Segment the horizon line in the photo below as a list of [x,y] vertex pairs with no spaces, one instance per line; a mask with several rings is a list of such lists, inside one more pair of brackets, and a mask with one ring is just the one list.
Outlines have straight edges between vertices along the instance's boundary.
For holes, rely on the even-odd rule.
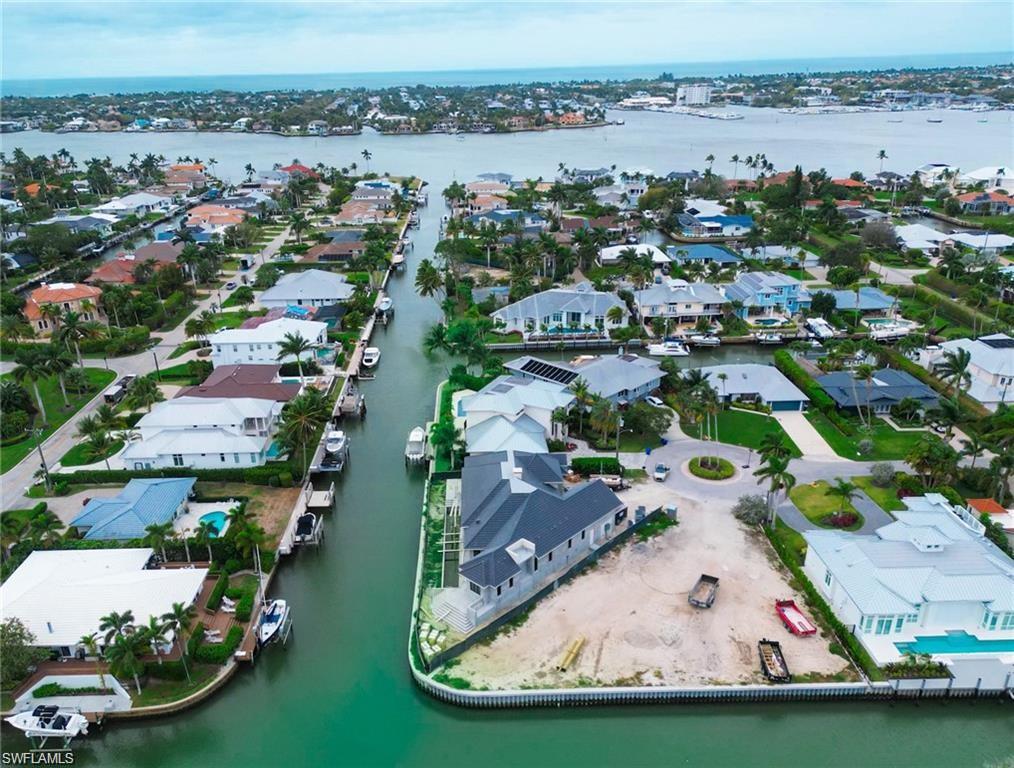
[[[543,69],[576,70],[612,67],[619,68],[671,67],[675,65],[725,64],[766,62],[823,61],[834,59],[846,61],[862,61],[911,57],[956,56],[1006,56],[1014,65],[1014,53],[1007,51],[932,51],[934,52],[886,54],[870,56],[834,55],[804,57],[731,59],[707,59],[680,61],[633,63],[600,63],[573,65],[544,64],[521,67],[510,66],[494,67],[411,70],[407,69],[340,71],[269,72],[245,72],[193,74],[105,75],[90,75],[0,78],[0,83],[97,80],[127,80],[230,77],[277,77],[343,75],[347,76],[360,75],[429,74],[499,72],[520,72]],[[940,66],[951,70],[963,65]],[[722,74],[727,76],[742,74],[730,71]],[[780,74],[793,74],[794,70],[783,70]],[[913,67],[913,69],[934,69],[930,67]],[[855,71],[878,71],[870,68]],[[1003,66],[999,65],[966,65],[971,66]]]

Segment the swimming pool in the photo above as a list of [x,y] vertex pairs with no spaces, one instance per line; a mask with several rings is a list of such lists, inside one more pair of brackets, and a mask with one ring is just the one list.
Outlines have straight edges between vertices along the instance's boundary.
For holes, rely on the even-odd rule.
[[284,451],[282,447],[277,440],[270,444],[265,455],[268,460],[273,460],[278,458]]
[[777,326],[785,324],[786,322],[785,318],[775,317],[768,317],[762,318],[751,319],[750,321],[753,325],[765,327],[772,326]]
[[984,640],[963,631],[953,631],[944,635],[932,636],[916,636],[915,641],[894,643],[901,653],[953,654],[974,653],[993,653],[1014,652],[1014,639],[996,639]]
[[222,536],[228,528],[229,522],[225,511],[216,510],[205,514],[199,518],[199,522],[208,522],[215,530],[215,538]]

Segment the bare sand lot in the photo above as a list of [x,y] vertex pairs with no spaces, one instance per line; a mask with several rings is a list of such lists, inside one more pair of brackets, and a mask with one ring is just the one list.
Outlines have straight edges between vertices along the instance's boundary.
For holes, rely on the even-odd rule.
[[[718,500],[704,503],[687,499],[660,485],[646,483],[622,494],[631,508],[644,503],[649,509],[666,502],[679,504],[679,524],[644,542],[635,538],[538,604],[521,626],[464,652],[450,674],[468,680],[473,688],[566,687],[596,685],[698,685],[766,682],[759,669],[757,642],[764,637],[781,641],[790,671],[797,677],[856,679],[849,662],[829,650],[830,636],[820,634],[807,638],[794,637],[784,627],[774,611],[775,600],[793,598],[803,607],[801,596],[788,586],[788,577],[761,533],[747,529],[730,514],[731,502]],[[687,595],[702,572],[721,578],[716,602],[711,609],[698,609],[687,603]],[[571,644],[582,636],[586,641],[576,662],[565,673],[556,669]]]

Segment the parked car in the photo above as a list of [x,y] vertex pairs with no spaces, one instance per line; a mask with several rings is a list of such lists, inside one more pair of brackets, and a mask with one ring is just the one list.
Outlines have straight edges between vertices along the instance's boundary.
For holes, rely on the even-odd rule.
[[645,398],[645,402],[649,405],[658,408],[666,407],[665,406],[664,402],[659,398],[655,396],[649,396]]
[[234,281],[229,281],[224,286],[226,290],[232,290],[236,288],[238,284]]
[[670,468],[666,465],[660,463],[655,466],[653,474],[653,479],[658,482],[664,482],[670,474]]

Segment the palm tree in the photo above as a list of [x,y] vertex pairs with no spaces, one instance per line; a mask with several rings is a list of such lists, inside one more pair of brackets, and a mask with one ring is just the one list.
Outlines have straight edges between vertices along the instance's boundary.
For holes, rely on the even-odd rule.
[[263,528],[259,524],[251,523],[238,530],[233,538],[233,541],[239,553],[243,556],[244,560],[253,555],[255,564],[259,564],[259,555],[260,547],[267,543],[267,537]]
[[43,349],[35,347],[21,347],[16,350],[14,357],[16,367],[11,370],[11,377],[20,384],[30,381],[32,385],[41,417],[43,426],[48,425],[48,418],[39,388],[39,382],[50,375],[49,363],[48,358]]
[[607,310],[606,315],[606,319],[615,326],[616,325],[620,325],[623,321],[626,313],[625,313],[624,308],[618,305],[614,305]]
[[101,655],[98,646],[97,633],[94,632],[87,635],[82,636],[78,642],[85,650],[86,655],[96,658],[96,670],[102,690],[106,688],[104,670],[101,660]]
[[165,645],[167,640],[165,623],[155,616],[150,616],[148,623],[142,626],[140,633],[144,641],[149,644],[155,654],[159,664],[162,664],[160,647]]
[[303,375],[303,371],[301,359],[301,355],[313,348],[312,343],[297,332],[295,333],[286,333],[279,345],[279,352],[276,359],[281,360],[290,356],[295,356],[301,384],[305,383]]
[[976,461],[983,453],[986,450],[987,446],[976,432],[969,432],[969,437],[961,441],[962,448],[961,455],[972,458],[970,468],[974,470]]
[[326,402],[317,390],[311,389],[289,402],[283,411],[280,432],[284,443],[291,448],[298,448],[302,451],[304,476],[308,465],[307,446],[316,435],[321,426],[328,420],[329,412]]
[[840,477],[836,477],[834,484],[830,485],[827,492],[828,495],[836,496],[840,498],[839,512],[843,511],[846,503],[851,501],[856,495],[858,491],[857,485]]
[[704,160],[708,163],[708,170],[710,175],[715,159],[715,155],[709,153]]
[[451,470],[455,468],[457,455],[460,451],[462,440],[461,430],[454,424],[453,420],[445,418],[432,425],[430,440],[438,454],[446,452],[450,462]]
[[195,611],[193,607],[180,602],[174,602],[171,609],[162,616],[167,631],[173,632],[175,644],[180,647],[181,659],[188,682],[191,680],[186,661],[187,651],[184,634],[193,618]]
[[592,427],[599,434],[601,443],[605,443],[615,427],[618,415],[614,409],[612,402],[605,398],[600,397],[596,397],[593,404],[590,416],[590,423]]
[[103,431],[92,434],[88,439],[86,443],[87,450],[90,457],[96,460],[101,458],[104,462],[107,470],[112,470],[109,461],[109,455],[116,444],[116,442],[108,432]]
[[146,408],[147,412],[150,413],[153,405],[164,400],[165,396],[154,380],[146,375],[135,380],[130,389],[127,399],[127,404],[132,408]]
[[943,360],[938,366],[938,370],[944,380],[952,382],[955,398],[963,385],[968,386],[971,381],[971,374],[969,370],[971,355],[967,349],[959,348],[954,351],[946,351]]
[[738,177],[738,165],[740,161],[738,154],[733,154],[730,160],[734,165],[734,173],[733,178],[735,181]]
[[434,298],[439,302],[439,295],[444,285],[444,282],[439,271],[433,263],[428,259],[424,259],[420,261],[416,274],[415,281],[415,289],[418,294],[422,296]]
[[208,559],[209,564],[214,560],[211,545],[211,541],[218,536],[217,530],[214,525],[207,521],[199,521],[198,527],[193,536],[195,544],[199,546],[203,545],[207,547]]
[[936,420],[946,426],[946,439],[949,443],[953,434],[953,429],[962,419],[962,411],[956,397],[952,399],[945,398],[940,400],[937,407],[933,412],[933,416]]
[[160,524],[154,523],[149,525],[145,529],[145,535],[142,541],[145,546],[149,546],[160,551],[163,562],[167,562],[165,546],[173,531],[173,527],[172,523],[166,523]]
[[122,613],[114,611],[100,618],[99,632],[105,631],[105,643],[108,645],[114,636],[127,636],[133,634],[134,630],[133,622],[135,617],[130,609]]
[[772,431],[763,435],[758,450],[758,455],[765,461],[771,458],[782,459],[787,459],[791,457],[791,451],[787,443],[784,431]]
[[102,335],[102,326],[95,322],[85,322],[77,312],[68,310],[62,315],[59,329],[56,335],[60,340],[74,345],[79,367],[83,367],[83,361],[79,344],[81,340],[97,338]]
[[106,645],[105,656],[109,663],[110,671],[116,676],[129,675],[133,677],[138,696],[141,692],[139,674],[143,668],[139,655],[139,648],[142,638],[138,635],[127,635],[117,634],[112,645]]
[[372,153],[368,149],[364,149],[360,154],[366,162],[367,166],[367,173],[370,173],[370,168],[369,163],[372,158]]
[[[857,380],[861,380],[865,383],[866,407],[866,427],[872,427],[873,414],[870,391],[876,370],[873,365],[863,364],[857,367],[853,373],[853,390]],[[856,406],[862,420],[861,408],[857,399]],[[853,393],[855,396],[855,389]]]
[[595,397],[591,391],[587,381],[582,377],[577,377],[570,385],[570,389],[574,396],[579,415],[579,434],[583,435],[583,421],[585,412],[590,405],[594,403]]
[[771,515],[770,525],[774,526],[776,519],[777,495],[783,488],[786,494],[793,488],[796,482],[796,477],[787,471],[789,460],[785,458],[771,457],[753,473],[758,478],[758,484],[763,483],[766,479],[769,483],[768,496]]
[[880,162],[879,170],[882,174],[883,170],[884,160],[889,157],[884,149],[880,149],[877,153],[876,157]]
[[301,243],[301,234],[311,226],[304,213],[297,211],[291,214],[289,218],[289,224],[291,231],[297,236],[297,243]]
[[64,377],[65,373],[74,367],[74,361],[64,349],[55,346],[51,346],[48,367],[51,372],[56,375],[64,402],[64,407],[69,409],[70,405],[66,390]]

